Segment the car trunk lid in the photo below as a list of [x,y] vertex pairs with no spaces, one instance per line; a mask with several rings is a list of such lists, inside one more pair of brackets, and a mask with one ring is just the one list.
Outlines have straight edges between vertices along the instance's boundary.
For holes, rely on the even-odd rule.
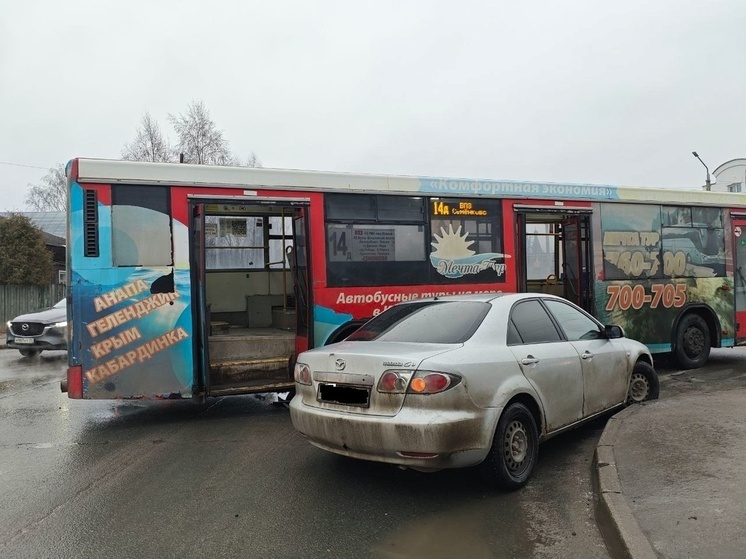
[[405,393],[381,393],[376,390],[380,378],[386,370],[404,370],[415,371],[423,360],[455,349],[462,344],[423,344],[392,342],[343,342],[329,347],[327,352],[321,348],[302,355],[303,362],[310,367],[313,380],[313,398],[304,398],[304,403],[310,406],[359,414],[383,416],[394,416],[401,408],[405,398]]

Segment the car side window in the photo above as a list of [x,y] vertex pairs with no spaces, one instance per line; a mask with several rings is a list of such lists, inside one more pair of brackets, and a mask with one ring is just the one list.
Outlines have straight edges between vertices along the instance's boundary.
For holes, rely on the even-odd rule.
[[516,336],[512,336],[510,330],[512,326],[524,344],[555,342],[562,339],[560,334],[549,315],[541,304],[536,300],[531,300],[518,303],[512,308],[509,322],[507,343],[509,344],[521,342],[513,342]]
[[507,345],[518,345],[522,343],[522,340],[514,324],[512,319],[508,321],[507,340]]
[[565,333],[569,341],[588,340],[604,338],[599,325],[589,317],[567,304],[560,301],[552,300],[544,300],[545,304],[561,326]]

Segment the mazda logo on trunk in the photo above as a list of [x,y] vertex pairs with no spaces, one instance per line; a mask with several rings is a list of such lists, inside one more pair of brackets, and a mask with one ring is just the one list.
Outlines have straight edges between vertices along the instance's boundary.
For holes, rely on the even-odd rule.
[[345,369],[346,365],[345,361],[342,359],[337,359],[335,362],[335,368],[337,371],[341,371]]

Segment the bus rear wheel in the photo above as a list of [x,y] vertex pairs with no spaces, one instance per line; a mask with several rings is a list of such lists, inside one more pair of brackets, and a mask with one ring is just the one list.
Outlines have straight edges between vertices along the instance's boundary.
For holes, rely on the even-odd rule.
[[676,330],[675,345],[675,357],[681,367],[685,369],[692,369],[701,367],[707,362],[710,351],[710,333],[707,324],[703,318],[696,314],[688,314],[682,318]]

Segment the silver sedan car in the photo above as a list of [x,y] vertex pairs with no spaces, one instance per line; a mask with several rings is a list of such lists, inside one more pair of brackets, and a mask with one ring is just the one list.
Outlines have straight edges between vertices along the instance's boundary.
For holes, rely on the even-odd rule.
[[632,403],[657,398],[659,386],[651,355],[644,345],[626,338],[619,326],[603,326],[580,308],[557,296],[529,294],[490,294],[417,300],[395,305],[367,323],[345,341],[301,353],[294,370],[297,393],[289,405],[293,426],[316,446],[338,454],[427,471],[484,464],[485,471],[502,489],[515,490],[526,483],[536,465],[539,442],[610,410]]

